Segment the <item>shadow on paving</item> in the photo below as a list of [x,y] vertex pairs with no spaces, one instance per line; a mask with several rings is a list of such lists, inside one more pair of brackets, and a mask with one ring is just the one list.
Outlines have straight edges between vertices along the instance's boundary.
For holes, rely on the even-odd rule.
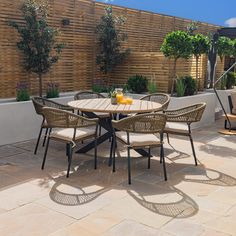
[[[160,187],[156,188],[157,185],[145,183],[146,188],[141,188],[143,189],[136,188],[136,180],[133,181],[132,185],[128,186],[126,180],[119,184],[118,186],[114,185],[110,187],[102,186],[100,181],[92,180],[91,183],[88,177],[87,180],[87,184],[83,184],[83,187],[79,187],[78,184],[68,181],[65,183],[73,188],[78,188],[82,192],[79,194],[71,194],[58,189],[61,184],[65,181],[65,176],[54,179],[55,183],[50,192],[50,198],[54,201],[59,204],[71,206],[87,204],[100,196],[110,190],[118,187],[126,191],[135,201],[148,210],[161,215],[177,218],[186,218],[197,214],[199,209],[197,203],[189,196],[182,191],[176,188],[175,185],[182,181],[221,186],[236,186],[236,179],[230,176],[215,170],[206,168],[203,166],[195,167],[190,164],[182,164],[176,163],[173,165],[178,165],[183,171],[178,172],[182,178],[175,179],[171,179],[171,183],[161,187],[161,179],[160,182]],[[162,195],[165,194],[178,194],[178,201],[154,202],[145,199],[145,196],[151,196]],[[85,192],[82,188],[88,186],[95,185],[101,186],[101,189],[93,192]],[[212,178],[208,176],[208,172],[212,172],[218,177]],[[185,175],[189,176],[190,174],[194,175],[194,179],[185,178]],[[198,174],[202,178],[195,178]],[[76,175],[79,173],[74,173],[70,176]],[[190,171],[197,168],[197,171]],[[167,164],[167,170],[168,168],[169,164]],[[106,174],[104,178],[108,177]],[[205,179],[202,179],[203,175]],[[149,189],[146,189],[148,185]]]
[[[15,177],[12,178],[12,182],[7,182],[1,187],[5,188],[12,185],[32,179],[40,178],[39,187],[50,186],[53,181],[49,194],[52,201],[65,206],[78,206],[90,203],[103,194],[113,189],[125,190],[139,205],[152,212],[162,215],[177,218],[187,218],[197,214],[199,209],[197,204],[192,198],[182,191],[175,187],[182,181],[196,183],[220,186],[236,186],[236,179],[230,176],[216,170],[207,168],[203,165],[196,167],[191,164],[176,163],[174,161],[190,155],[184,153],[178,152],[176,157],[169,159],[172,163],[166,163],[167,173],[172,174],[170,170],[177,169],[179,179],[171,176],[170,182],[164,182],[162,175],[155,184],[147,182],[143,183],[143,188],[138,187],[139,180],[135,179],[136,176],[146,170],[145,174],[154,173],[162,173],[162,166],[157,159],[152,159],[152,165],[155,171],[146,169],[146,162],[145,158],[134,158],[132,171],[137,174],[133,176],[134,180],[132,185],[127,185],[127,173],[126,158],[118,155],[117,162],[118,171],[114,173],[107,165],[108,158],[103,157],[99,157],[99,168],[93,171],[93,160],[82,160],[77,169],[75,168],[69,179],[66,178],[64,173],[60,176],[55,177],[50,170],[51,166],[46,164],[45,171],[40,171],[40,166],[42,158],[30,155],[23,157],[25,161],[19,166],[13,163],[5,163],[6,167],[10,168],[7,174],[14,173]],[[34,166],[32,171],[27,176],[27,170],[33,167],[27,167],[27,159]],[[67,188],[60,188],[63,184],[75,190],[75,193],[71,193]],[[178,196],[176,201],[169,199],[168,194]],[[56,158],[52,156],[52,162],[62,161],[61,157]],[[151,200],[148,196],[156,196],[159,202]],[[98,186],[97,190],[91,190],[90,186]],[[221,149],[213,147],[217,153]],[[222,151],[223,157],[228,149]],[[171,153],[176,150],[168,150],[167,152]],[[163,194],[168,196],[162,199]],[[0,170],[5,167],[0,165]],[[65,164],[64,160],[61,164]],[[6,174],[4,171],[0,173]]]

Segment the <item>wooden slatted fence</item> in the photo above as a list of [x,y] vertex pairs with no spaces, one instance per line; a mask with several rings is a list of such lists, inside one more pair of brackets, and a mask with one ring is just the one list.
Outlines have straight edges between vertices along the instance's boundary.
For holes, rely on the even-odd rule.
[[[95,63],[97,47],[95,28],[101,17],[104,13],[105,4],[95,2],[91,0],[49,0],[50,5],[49,18],[50,25],[59,28],[61,32],[57,40],[66,44],[60,60],[44,78],[44,90],[46,87],[47,82],[54,81],[60,84],[61,91],[74,91],[82,89],[90,89],[94,80],[103,77]],[[171,31],[179,29],[184,30],[191,21],[189,20],[142,11],[113,6],[114,13],[126,17],[126,23],[120,28],[128,33],[128,41],[122,46],[125,48],[131,48],[132,51],[129,57],[119,66],[115,70],[111,77],[111,83],[116,84],[125,84],[129,76],[136,74],[146,75],[157,83],[159,91],[167,92],[170,86],[170,82],[172,74],[173,62],[165,58],[160,51],[160,47],[166,34]],[[16,93],[15,88],[18,81],[27,81],[30,85],[32,94],[37,94],[38,88],[38,80],[35,74],[29,74],[24,71],[22,64],[22,56],[16,47],[16,43],[19,39],[17,32],[7,24],[10,20],[14,20],[18,22],[22,22],[21,10],[19,10],[23,0],[0,0],[0,98],[14,97]],[[178,64],[177,75],[191,75],[195,76],[195,59],[193,58],[187,61],[180,60]],[[199,32],[203,33],[207,33],[216,31],[220,27],[204,23],[199,23]],[[206,75],[206,57],[201,57],[199,73],[201,79],[201,88]],[[63,19],[70,19],[70,25],[64,27],[61,23]],[[221,73],[223,69],[223,64],[218,62],[217,72]]]

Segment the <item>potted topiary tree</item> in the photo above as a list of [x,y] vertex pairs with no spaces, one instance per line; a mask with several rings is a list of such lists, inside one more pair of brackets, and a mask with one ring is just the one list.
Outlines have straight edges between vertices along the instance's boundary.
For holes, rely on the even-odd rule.
[[101,21],[96,28],[96,32],[98,36],[98,40],[100,51],[96,58],[97,65],[100,67],[100,71],[104,73],[107,78],[107,84],[110,85],[110,79],[108,75],[113,71],[116,66],[122,63],[125,58],[129,55],[131,49],[121,50],[121,43],[127,40],[127,34],[123,32],[115,26],[119,26],[124,23],[124,19],[121,17],[115,17],[113,14],[112,7],[110,6],[105,8],[105,14],[101,17]]
[[161,47],[161,52],[167,57],[171,59],[174,59],[174,64],[172,80],[171,87],[171,96],[173,96],[174,88],[174,83],[176,76],[176,67],[177,61],[179,58],[183,58],[187,59],[191,57],[192,53],[192,45],[191,36],[186,32],[178,30],[179,31],[174,31],[168,34],[167,34]]
[[37,74],[39,79],[39,96],[42,96],[42,92],[43,82],[42,78],[50,69],[58,60],[64,45],[56,43],[56,37],[58,34],[58,30],[51,27],[49,27],[47,20],[48,13],[47,12],[48,8],[48,4],[39,3],[34,0],[28,0],[23,3],[21,10],[24,18],[24,22],[25,23],[21,24],[11,21],[10,25],[16,29],[20,35],[21,39],[17,44],[18,49],[23,53],[24,61],[24,67],[28,72],[32,72]]
[[202,54],[207,54],[210,48],[210,42],[208,37],[201,34],[196,34],[191,37],[192,39],[193,50],[192,52],[196,59],[196,92],[198,92],[199,86],[198,70],[199,59]]
[[221,60],[222,62],[224,57],[225,56],[230,56],[232,55],[233,47],[233,40],[230,39],[230,38],[222,36],[223,37],[219,37],[217,42],[216,43],[217,53],[219,56]]

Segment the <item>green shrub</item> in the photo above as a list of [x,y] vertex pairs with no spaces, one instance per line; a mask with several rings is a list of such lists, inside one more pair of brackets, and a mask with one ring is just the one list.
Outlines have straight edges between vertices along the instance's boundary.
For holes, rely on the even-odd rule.
[[141,75],[136,75],[134,76],[133,76],[129,78],[127,83],[128,87],[128,89],[132,91],[134,93],[142,93],[147,91],[148,81],[146,77]]
[[59,97],[59,85],[60,84],[51,82],[47,84],[46,97],[49,98],[55,98]]
[[232,89],[236,82],[236,73],[232,72],[229,72],[227,76],[226,85],[226,89]]
[[105,93],[109,92],[109,88],[103,85],[101,85],[93,84],[92,87],[92,91],[94,92],[101,93]]
[[196,90],[196,81],[190,76],[185,76],[180,78],[183,79],[183,82],[185,86],[185,91],[184,96],[189,96],[194,95],[194,94]]
[[177,79],[176,83],[176,87],[177,97],[183,97],[185,94],[186,86],[183,79],[179,78],[180,79]]
[[217,87],[218,89],[225,90],[226,89],[227,77],[228,76],[224,76],[221,81],[220,84],[221,85]]
[[152,81],[148,81],[148,90],[149,94],[152,94],[157,92],[157,84],[156,83]]
[[19,84],[18,82],[16,89],[17,95],[16,100],[19,101],[26,101],[30,100],[29,89],[29,87],[27,83],[21,82]]

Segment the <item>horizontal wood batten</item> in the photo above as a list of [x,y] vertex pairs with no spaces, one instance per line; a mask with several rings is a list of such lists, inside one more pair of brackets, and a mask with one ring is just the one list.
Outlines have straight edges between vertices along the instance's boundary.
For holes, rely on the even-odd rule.
[[[96,65],[96,53],[98,50],[95,28],[104,12],[104,8],[107,4],[95,2],[91,0],[49,0],[49,24],[60,29],[61,33],[58,37],[58,41],[67,44],[58,63],[54,65],[50,72],[44,76],[44,92],[48,82],[54,81],[59,83],[61,92],[90,89],[93,83],[98,79],[105,79]],[[131,48],[131,53],[129,57],[109,75],[111,84],[125,84],[130,75],[141,74],[146,76],[157,84],[159,92],[167,92],[170,87],[171,79],[173,75],[173,61],[166,59],[160,52],[161,45],[166,34],[177,29],[184,30],[191,21],[185,19],[157,14],[143,11],[114,6],[113,8],[115,15],[121,15],[125,17],[126,23],[120,28],[127,33],[129,38],[122,46],[124,48]],[[23,0],[0,0],[0,98],[13,97],[16,95],[16,86],[18,81],[24,81],[29,83],[31,90],[31,94],[37,94],[38,90],[38,84],[37,75],[25,72],[22,65],[23,64],[22,55],[16,47],[16,43],[20,38],[16,31],[8,25],[10,19],[19,23],[24,23],[20,9]],[[188,60],[179,60],[177,68],[177,73],[179,76],[188,75],[195,77],[196,66],[194,57]],[[207,74],[206,70],[207,60],[205,56],[200,59],[199,66],[199,70],[200,84],[202,89]],[[198,31],[205,34],[215,31],[220,27],[204,23],[199,23],[199,27]],[[223,64],[219,61],[217,68],[217,75],[223,71]],[[71,23],[67,26],[62,26],[62,19],[69,19]]]

